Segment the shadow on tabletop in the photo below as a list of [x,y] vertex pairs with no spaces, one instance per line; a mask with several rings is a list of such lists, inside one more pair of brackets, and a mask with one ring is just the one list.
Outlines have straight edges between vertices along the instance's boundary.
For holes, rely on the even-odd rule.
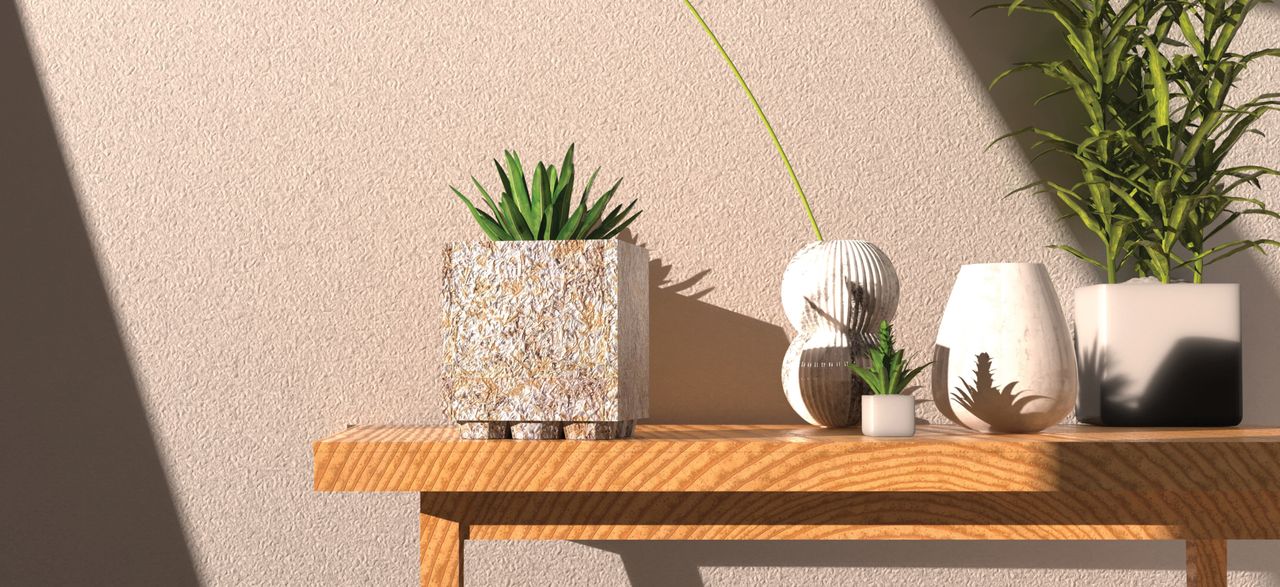
[[1068,568],[1138,570],[1177,570],[1186,567],[1182,547],[1169,543],[1148,543],[1119,548],[1112,542],[1082,542],[1069,545],[1052,541],[999,542],[997,546],[979,541],[924,542],[914,541],[798,541],[794,542],[726,541],[697,542],[675,541],[654,542],[584,541],[582,543],[621,556],[631,587],[702,587],[701,567],[763,568],[768,567],[853,568],[998,569],[1002,568],[1043,569],[1062,568],[1058,558],[1044,554],[1063,548],[1079,558]]
[[200,584],[151,430],[148,418],[94,253],[16,5],[0,1],[0,77],[6,90],[0,93],[0,112],[5,130],[0,136],[0,250],[5,275],[0,289],[0,414],[5,414],[0,469],[6,472],[0,518],[0,585],[196,585]]

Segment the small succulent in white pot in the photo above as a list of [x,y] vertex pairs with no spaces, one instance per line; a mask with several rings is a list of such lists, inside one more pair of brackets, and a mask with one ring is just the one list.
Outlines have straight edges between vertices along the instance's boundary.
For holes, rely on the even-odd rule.
[[864,367],[855,363],[848,365],[854,374],[866,383],[873,394],[862,398],[861,409],[861,426],[863,434],[869,436],[913,436],[915,432],[915,399],[912,393],[918,387],[908,387],[911,382],[929,363],[910,369],[902,349],[896,348],[892,325],[887,321],[881,321],[876,346],[869,349],[868,366]]

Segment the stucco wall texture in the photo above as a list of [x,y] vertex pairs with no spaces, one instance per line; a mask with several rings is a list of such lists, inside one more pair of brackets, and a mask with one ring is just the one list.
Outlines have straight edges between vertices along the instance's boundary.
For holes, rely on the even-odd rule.
[[[512,147],[529,159],[556,159],[575,141],[581,170],[602,166],[601,180],[625,177],[620,194],[643,203],[633,236],[654,256],[652,300],[652,412],[654,422],[800,422],[784,402],[777,373],[787,338],[777,291],[783,267],[812,236],[780,162],[749,105],[707,39],[679,2],[483,1],[304,2],[109,0],[78,2],[18,0],[16,6],[194,567],[208,585],[408,585],[415,581],[417,525],[413,495],[319,495],[311,492],[309,441],[356,423],[442,424],[439,270],[442,243],[482,236],[446,186],[496,181],[489,159]],[[1054,169],[1033,168],[1018,143],[983,149],[996,136],[1070,103],[1030,111],[1015,89],[985,87],[994,72],[1015,60],[1041,56],[1052,41],[1035,17],[969,16],[980,1],[827,2],[705,0],[699,3],[773,118],[827,237],[873,240],[892,258],[903,283],[898,322],[901,340],[921,356],[927,355],[954,276],[964,262],[1045,262],[1068,309],[1074,288],[1097,279],[1085,266],[1043,245],[1079,240],[1045,198],[999,196]],[[471,543],[465,553],[469,585],[893,585],[1181,585],[1182,546],[1171,543],[723,543],[719,544]],[[1241,255],[1214,267],[1212,280],[1242,282],[1246,317],[1246,423],[1280,425],[1280,256]],[[1280,585],[1280,544],[1231,543],[1232,585]],[[1280,45],[1280,7],[1266,6],[1253,16],[1240,42],[1245,48]],[[1280,116],[1238,153],[1242,161],[1280,164]],[[1258,65],[1241,92],[1280,89],[1280,64]],[[1241,221],[1238,234],[1276,237],[1277,226]]]

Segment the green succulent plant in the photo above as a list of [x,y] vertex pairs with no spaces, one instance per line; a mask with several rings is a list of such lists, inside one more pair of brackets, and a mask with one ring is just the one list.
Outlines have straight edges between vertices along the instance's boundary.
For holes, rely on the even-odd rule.
[[1230,152],[1246,136],[1262,133],[1254,127],[1263,116],[1280,106],[1280,93],[1267,93],[1242,101],[1231,100],[1230,92],[1251,63],[1265,57],[1280,56],[1280,48],[1240,54],[1230,49],[1246,17],[1262,0],[1038,0],[1018,0],[991,6],[1052,18],[1062,30],[1067,59],[1018,63],[992,81],[992,87],[1013,73],[1031,70],[1062,84],[1062,88],[1037,100],[1036,105],[1059,95],[1070,95],[1088,119],[1079,137],[1068,137],[1032,126],[1000,138],[1029,133],[1037,136],[1035,159],[1054,152],[1073,159],[1081,171],[1081,181],[1071,186],[1042,180],[1013,191],[1036,189],[1055,196],[1101,242],[1103,253],[1098,259],[1068,245],[1053,245],[1105,271],[1108,283],[1115,283],[1122,268],[1169,283],[1174,270],[1189,270],[1194,281],[1201,283],[1206,266],[1242,251],[1280,245],[1274,239],[1239,239],[1218,244],[1208,242],[1245,214],[1280,218],[1258,198],[1242,196],[1235,191],[1244,186],[1260,187],[1259,177],[1280,174],[1279,170],[1259,165],[1228,163]]
[[531,181],[527,181],[521,160],[515,151],[504,151],[506,170],[495,158],[494,162],[503,190],[496,202],[475,177],[470,178],[489,209],[488,213],[479,209],[453,185],[449,187],[465,205],[486,235],[493,241],[609,239],[619,234],[639,216],[641,211],[633,211],[637,201],[633,200],[625,208],[619,204],[604,214],[621,182],[621,178],[593,203],[590,199],[590,193],[600,168],[592,173],[576,206],[572,204],[575,177],[574,148],[571,144],[559,168],[539,162],[535,167]]
[[850,364],[849,368],[868,385],[874,394],[879,395],[901,394],[910,383],[924,368],[930,366],[931,362],[908,370],[903,350],[897,349],[891,323],[882,320],[879,329],[877,345],[869,350],[870,360],[870,368],[864,368],[856,364]]

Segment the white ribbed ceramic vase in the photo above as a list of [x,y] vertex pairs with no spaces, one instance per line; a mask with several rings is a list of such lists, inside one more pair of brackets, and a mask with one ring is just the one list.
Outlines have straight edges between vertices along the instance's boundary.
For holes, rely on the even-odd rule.
[[1074,409],[1078,392],[1078,378],[1073,345],[1059,301],[1044,265],[1036,263],[999,263],[962,266],[953,288],[937,335],[932,372],[932,394],[938,411],[954,422],[980,432],[1009,433],[1033,433],[1058,423]]
[[895,270],[885,254],[870,242],[851,240],[810,242],[793,257],[784,273],[781,291],[784,310],[796,333],[784,358],[782,373],[784,391],[792,408],[809,423],[825,427],[842,427],[856,425],[860,419],[860,398],[869,389],[847,369],[850,362],[866,363],[866,351],[881,320],[892,320],[898,303],[899,283]]

